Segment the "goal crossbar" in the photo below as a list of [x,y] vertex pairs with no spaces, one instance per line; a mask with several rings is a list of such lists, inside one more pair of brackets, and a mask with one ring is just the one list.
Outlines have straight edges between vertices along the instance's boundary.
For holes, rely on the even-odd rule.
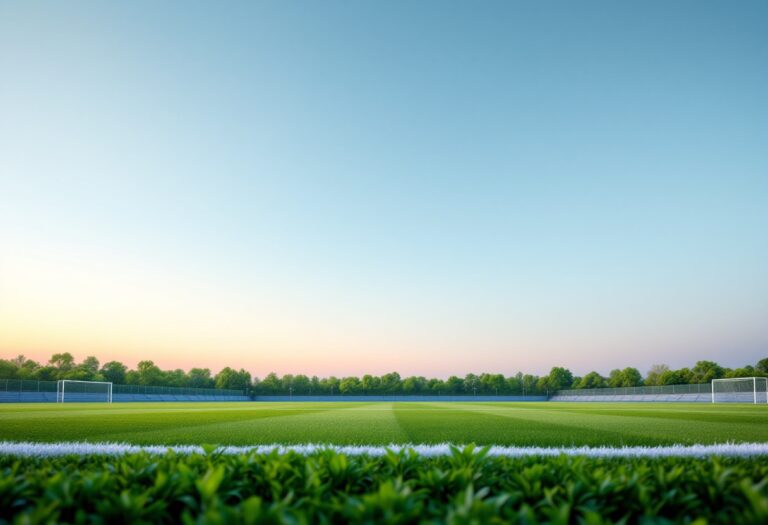
[[[67,392],[67,384],[78,385],[76,384],[84,385],[86,389],[88,385],[104,385],[105,389],[103,393],[105,395],[105,401],[111,404],[113,400],[113,382],[96,381],[74,380],[59,380],[57,383],[57,390],[56,403],[64,403]],[[92,394],[101,393],[103,392],[73,392],[70,388],[70,395],[77,394]]]
[[753,404],[764,403],[768,404],[768,378],[764,377],[744,377],[742,378],[733,378],[713,379],[711,385],[711,397],[712,403],[716,403],[718,394],[724,395],[731,394],[730,402],[750,402],[749,396]]

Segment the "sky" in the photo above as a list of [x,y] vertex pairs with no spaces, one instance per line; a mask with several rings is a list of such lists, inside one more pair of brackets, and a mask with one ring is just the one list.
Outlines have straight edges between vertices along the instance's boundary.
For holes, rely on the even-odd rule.
[[38,2],[0,1],[0,358],[22,354],[40,361],[62,351],[130,364],[149,358],[164,368],[241,366],[261,378],[269,372],[338,375],[392,372],[440,377],[470,372],[541,373],[562,365],[577,373],[665,363],[678,368],[706,358],[734,368],[768,356],[768,18],[768,3],[762,1],[516,2]]

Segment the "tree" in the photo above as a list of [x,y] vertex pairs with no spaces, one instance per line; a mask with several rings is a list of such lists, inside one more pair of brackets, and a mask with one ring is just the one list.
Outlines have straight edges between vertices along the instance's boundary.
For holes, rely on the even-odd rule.
[[553,367],[550,372],[547,378],[546,387],[550,392],[565,389],[571,386],[573,382],[573,375],[570,370],[562,367]]
[[99,378],[94,378],[94,376],[89,369],[85,368],[81,366],[78,366],[68,371],[58,375],[59,379],[75,380],[80,381],[86,381],[99,380]]
[[292,395],[293,391],[294,376],[291,374],[286,374],[281,377],[281,382],[280,393]]
[[294,389],[294,393],[300,395],[305,395],[309,394],[311,386],[309,378],[306,375],[300,374],[294,377],[293,387]]
[[59,379],[65,379],[85,381],[100,381],[104,379],[99,373],[99,360],[95,357],[89,356],[80,364],[75,366],[60,370],[59,375]]
[[281,383],[279,378],[275,372],[270,372],[258,385],[259,390],[256,392],[262,395],[276,395],[280,392]]
[[621,387],[623,382],[623,377],[621,369],[614,369],[609,372],[609,376],[607,382],[608,386],[614,388]]
[[755,367],[756,370],[759,374],[764,375],[768,375],[768,357],[767,357],[758,361]]
[[99,370],[99,366],[100,362],[96,357],[92,356],[88,356],[79,366],[86,370],[92,375],[98,374]]
[[660,385],[669,385],[684,384],[686,381],[682,377],[679,371],[667,370],[661,374],[658,380]]
[[616,388],[617,387],[633,387],[642,385],[642,376],[636,368],[628,367],[622,370],[615,369],[611,371],[608,380],[608,386]]
[[536,387],[538,383],[539,378],[537,376],[529,374],[524,374],[521,381],[522,387],[522,391],[523,395],[533,395],[542,391],[537,391]]
[[632,367],[628,367],[623,369],[621,373],[622,377],[622,386],[626,387],[630,387],[641,386],[643,382],[642,376],[638,369]]
[[757,375],[754,367],[747,365],[747,366],[726,371],[725,378],[732,378],[753,377]]
[[412,376],[405,379],[402,384],[402,390],[403,394],[408,395],[413,395],[422,393],[426,388],[427,381],[425,377]]
[[252,379],[250,372],[246,371],[246,370],[242,368],[238,370],[238,380],[234,388],[237,389],[243,389],[247,393],[251,385]]
[[369,394],[376,393],[380,386],[380,379],[369,374],[367,374],[362,377],[361,383],[361,387],[363,394]]
[[725,374],[725,370],[715,362],[702,360],[697,362],[691,371],[692,372],[691,383],[708,383],[715,379],[723,378]]
[[130,385],[138,385],[140,384],[139,380],[140,376],[138,371],[134,370],[128,370],[125,375],[125,384]]
[[598,372],[592,371],[584,376],[578,384],[577,388],[581,389],[600,388],[605,387],[606,383],[605,379]]
[[464,380],[456,376],[451,376],[446,380],[444,388],[446,393],[454,395],[462,394],[464,391]]
[[356,377],[350,376],[342,379],[339,385],[339,392],[343,395],[353,395],[359,393],[360,387],[360,380]]
[[479,380],[478,376],[472,373],[467,373],[464,380],[465,393],[469,395],[476,395],[479,384]]
[[137,369],[138,377],[138,384],[146,386],[160,386],[162,382],[163,374],[159,367],[150,360],[145,360],[138,363]]
[[320,389],[324,394],[331,395],[339,395],[339,379],[334,376],[329,376],[331,377],[321,379],[319,383],[320,385]]
[[693,373],[690,368],[681,368],[675,372],[678,378],[678,384],[688,384],[695,383]]
[[237,371],[238,376],[237,381],[233,386],[234,389],[242,389],[247,392],[251,385],[252,379],[250,372],[246,371],[246,370],[242,368]]
[[662,375],[669,370],[669,366],[665,364],[653,364],[647,374],[645,381],[645,384],[651,386],[655,386],[663,384],[661,380]]
[[26,359],[24,355],[18,355],[17,357],[7,360],[0,359],[0,378],[5,379],[29,379],[33,377],[36,369],[39,368],[39,364],[34,361]]
[[401,388],[401,378],[398,372],[392,372],[382,376],[380,381],[381,385],[382,393],[387,394],[393,394],[399,392]]
[[215,384],[216,388],[220,389],[245,390],[250,387],[251,381],[251,374],[243,369],[236,371],[229,367],[224,367],[215,377]]
[[164,381],[165,385],[175,387],[182,387],[186,386],[188,379],[187,374],[181,369],[176,369],[163,372],[164,377]]
[[215,384],[216,388],[222,389],[226,389],[230,388],[230,383],[234,381],[236,373],[233,369],[229,367],[224,367],[215,377]]
[[63,353],[57,353],[53,355],[49,361],[49,363],[56,368],[58,372],[62,374],[72,369],[74,365],[74,357],[68,351]]
[[6,360],[0,359],[0,378],[5,379],[15,379],[16,375],[18,369],[16,365],[10,361]]
[[433,395],[439,395],[443,393],[444,389],[444,382],[441,380],[436,378],[432,378],[427,381],[426,388],[428,392]]
[[104,364],[100,372],[105,381],[111,382],[117,384],[121,384],[125,383],[127,367],[124,364],[117,361],[111,361]]
[[24,356],[18,356],[15,361],[19,366],[16,374],[19,379],[31,379],[34,377],[36,370],[40,368],[40,364],[37,362],[29,359],[25,359]]
[[186,386],[193,388],[215,388],[215,382],[211,375],[211,370],[207,368],[192,368],[188,373],[186,379]]
[[40,367],[34,370],[32,374],[32,378],[39,381],[52,381],[57,380],[59,372],[57,368],[53,366],[49,365]]
[[507,392],[514,395],[518,395],[522,394],[522,385],[523,375],[520,371],[514,376],[510,377],[506,379],[507,387],[506,385]]
[[501,395],[507,393],[507,382],[502,374],[493,374],[483,373],[480,377],[480,381],[483,393],[494,395]]

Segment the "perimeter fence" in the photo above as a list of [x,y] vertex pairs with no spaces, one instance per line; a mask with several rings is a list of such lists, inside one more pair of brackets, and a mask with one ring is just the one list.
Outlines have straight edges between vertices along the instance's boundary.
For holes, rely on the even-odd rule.
[[[145,395],[153,396],[157,395],[172,396],[218,396],[222,397],[243,396],[247,394],[242,390],[183,387],[157,386],[113,384],[113,395],[122,394]],[[45,381],[10,379],[0,379],[0,392],[13,392],[17,393],[36,392],[57,392],[57,381]]]
[[694,394],[711,394],[712,390],[711,383],[704,383],[700,384],[665,385],[657,386],[618,387],[614,388],[575,389],[561,390],[556,392],[556,396],[616,396],[639,395],[671,395]]

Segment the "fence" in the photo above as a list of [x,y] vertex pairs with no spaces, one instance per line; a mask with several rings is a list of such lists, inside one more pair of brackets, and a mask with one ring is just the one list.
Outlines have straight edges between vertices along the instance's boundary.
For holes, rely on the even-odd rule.
[[557,391],[556,396],[599,396],[653,395],[703,394],[711,394],[711,383],[696,384],[671,385],[653,386],[623,387],[613,388],[575,389]]
[[[122,394],[181,396],[217,396],[226,397],[246,395],[243,390],[176,387],[133,385],[125,385],[113,384],[113,395]],[[57,381],[43,381],[8,379],[0,379],[0,392],[57,392]]]
[[292,396],[284,395],[257,395],[252,398],[256,401],[273,402],[287,402],[291,401],[300,402],[423,402],[489,402],[504,401],[508,402],[531,401],[546,401],[547,397],[543,395],[537,396],[523,396],[461,395],[363,395],[296,395]]

